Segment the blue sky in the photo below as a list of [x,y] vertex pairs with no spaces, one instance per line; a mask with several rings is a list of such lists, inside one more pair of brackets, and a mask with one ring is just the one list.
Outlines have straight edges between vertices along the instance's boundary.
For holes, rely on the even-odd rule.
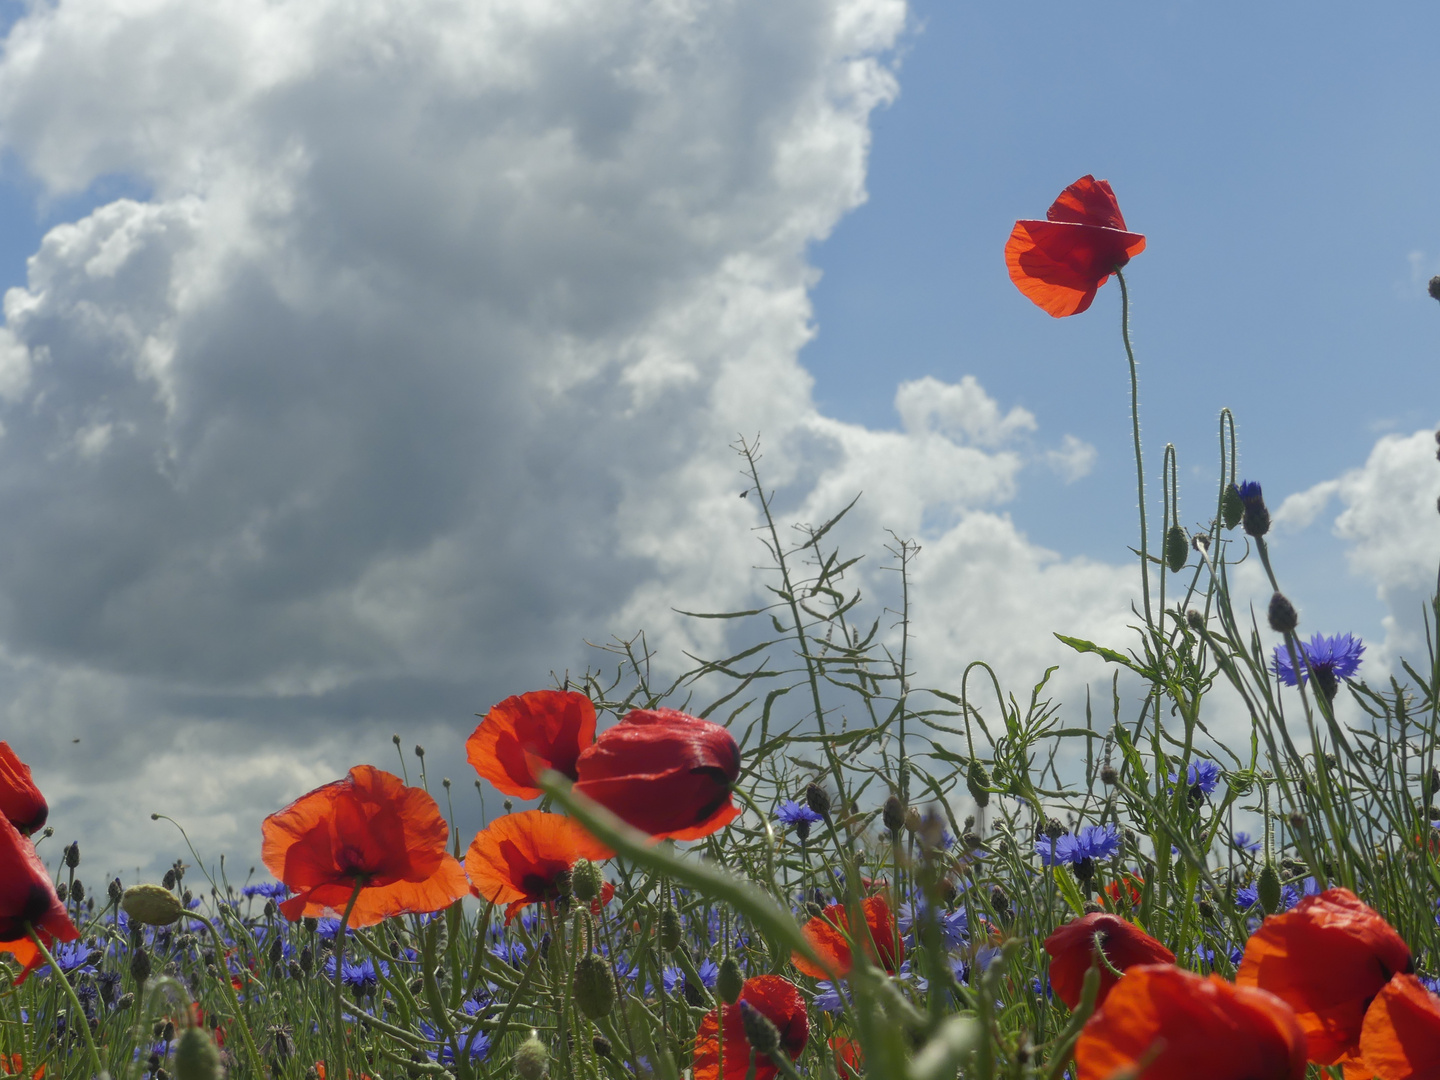
[[[1135,535],[1126,374],[1118,330],[1120,297],[1113,280],[1083,315],[1055,321],[1024,299],[1006,277],[1002,249],[1013,218],[1040,217],[1062,187],[1086,172],[1111,180],[1131,229],[1147,234],[1148,248],[1129,268],[1149,476],[1158,476],[1163,445],[1172,440],[1180,453],[1184,520],[1203,520],[1213,496],[1218,411],[1231,406],[1239,424],[1242,472],[1281,496],[1362,464],[1379,434],[1414,430],[1440,419],[1440,306],[1425,295],[1425,280],[1440,271],[1440,115],[1434,74],[1440,10],[1433,5],[1113,3],[1068,10],[1057,5],[919,2],[900,71],[901,97],[875,116],[868,204],[847,217],[813,255],[825,275],[815,294],[818,335],[803,353],[824,408],[870,424],[892,423],[891,396],[897,379],[974,373],[1004,407],[1019,404],[1036,414],[1042,432],[1072,431],[1101,451],[1093,475],[1071,485],[1032,468],[1011,511],[1032,537],[1057,549],[1111,559]],[[1308,534],[1306,585],[1321,585],[1340,552],[1317,528]],[[1374,590],[1342,576],[1338,584],[1361,619]]]

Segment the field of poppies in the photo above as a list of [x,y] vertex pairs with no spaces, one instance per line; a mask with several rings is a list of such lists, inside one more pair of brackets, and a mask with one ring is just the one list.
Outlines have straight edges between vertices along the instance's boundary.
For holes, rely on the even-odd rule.
[[[1233,422],[1223,414],[1212,521],[1192,534],[1180,524],[1168,459],[1159,526],[1149,521],[1123,268],[1146,244],[1127,227],[1109,184],[1086,176],[1065,190],[1042,221],[1017,221],[1005,251],[1012,281],[1052,317],[1083,313],[1116,274],[1132,396],[1140,522],[1135,636],[1129,641],[1060,640],[1113,666],[1117,687],[1104,704],[1051,701],[1044,677],[1017,697],[977,658],[958,687],[918,688],[910,680],[905,612],[892,633],[846,579],[853,560],[830,543],[831,521],[787,540],[775,523],[752,445],[738,444],[768,525],[764,609],[703,615],[731,620],[745,648],[656,686],[642,641],[615,646],[616,667],[559,687],[524,691],[490,708],[464,745],[478,779],[506,796],[505,812],[472,837],[460,836],[424,780],[412,787],[397,735],[395,773],[368,763],[274,811],[263,823],[262,859],[274,880],[232,885],[198,852],[156,882],[83,882],[80,848],[52,840],[43,781],[0,741],[0,1074],[30,1077],[396,1077],[753,1080],[785,1078],[1167,1080],[1440,1079],[1440,769],[1440,655],[1416,658],[1382,688],[1361,678],[1364,644],[1346,633],[1303,637],[1265,542],[1270,520],[1260,483],[1237,476]],[[1263,622],[1231,603],[1230,567],[1257,559],[1274,589]],[[1222,745],[1207,730],[1211,694],[1252,723],[1248,738]]]

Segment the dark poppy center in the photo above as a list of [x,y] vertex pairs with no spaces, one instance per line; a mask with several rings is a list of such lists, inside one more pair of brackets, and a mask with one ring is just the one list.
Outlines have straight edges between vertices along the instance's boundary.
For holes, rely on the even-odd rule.
[[359,878],[368,877],[372,872],[362,851],[352,845],[344,845],[337,851],[335,859],[337,869],[345,876]]
[[528,873],[523,876],[520,882],[520,886],[527,896],[542,900],[553,900],[559,897],[559,890],[556,880],[552,877],[547,877],[539,873]]

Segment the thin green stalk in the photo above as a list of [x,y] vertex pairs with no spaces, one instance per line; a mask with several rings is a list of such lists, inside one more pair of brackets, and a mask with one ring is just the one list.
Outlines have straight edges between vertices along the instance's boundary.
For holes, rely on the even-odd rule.
[[[243,1013],[228,975],[228,971],[222,970],[219,979],[229,1004],[240,1027],[246,1051],[256,1071],[257,1076],[264,1074],[264,1064],[254,1042],[248,1021]],[[225,965],[225,948],[223,939],[215,925],[207,918],[197,912],[191,912],[188,916],[201,922],[209,931],[215,943],[216,948],[217,968],[223,969]]]
[[88,1019],[74,989],[32,924],[27,921],[25,925],[26,934],[36,946],[61,984],[70,1003],[72,1020],[71,1027],[77,1027],[81,1032],[91,1064],[92,1075],[98,1077],[106,1075],[90,1029]]
[[344,911],[335,939],[335,966],[333,1020],[334,1020],[335,1058],[336,1070],[327,1070],[327,1074],[342,1080],[347,1080],[348,1075],[343,1025],[343,957],[345,936],[353,909],[364,886],[364,879],[358,879]]
[[1148,536],[1143,462],[1139,415],[1137,365],[1130,336],[1128,288],[1122,271],[1117,267],[1115,273],[1121,289],[1122,301],[1122,336],[1128,360],[1131,390],[1132,431],[1137,475],[1137,487],[1140,533],[1140,556],[1143,602],[1147,629],[1155,630],[1150,598]]

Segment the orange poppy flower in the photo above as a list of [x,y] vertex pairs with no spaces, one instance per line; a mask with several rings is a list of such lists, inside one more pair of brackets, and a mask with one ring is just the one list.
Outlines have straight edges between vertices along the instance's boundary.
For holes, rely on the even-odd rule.
[[1420,1080],[1440,1074],[1440,999],[1428,991],[1414,976],[1402,974],[1393,977],[1371,1003],[1363,1021],[1360,1040],[1360,1057],[1364,1067],[1378,1080]]
[[[818,979],[846,978],[853,965],[848,916],[844,903],[825,908],[823,915],[811,918],[801,930],[826,962],[822,967],[798,953],[792,954],[792,962],[802,973]],[[904,958],[904,946],[885,898],[877,895],[866,898],[862,904],[868,935],[865,945],[868,955],[890,973],[897,972]]]
[[31,842],[5,817],[0,817],[0,951],[12,954],[23,969],[14,984],[22,983],[31,971],[44,962],[43,956],[27,933],[32,928],[49,949],[55,941],[71,941],[79,938],[79,932],[72,922]]
[[1394,974],[1413,970],[1409,947],[1380,915],[1346,889],[1336,888],[1305,898],[1290,911],[1268,917],[1248,941],[1235,982],[1272,992],[1290,1004],[1306,1033],[1309,1059],[1321,1064],[1333,1064],[1357,1052],[1366,1008]]
[[[11,1076],[17,1076],[24,1075],[25,1071],[22,1054],[13,1053],[7,1056],[0,1053],[0,1075]],[[43,1064],[31,1074],[32,1080],[42,1080],[46,1073],[46,1068]]]
[[[1304,1034],[1292,1011],[1278,998],[1260,989],[1234,986],[1216,976],[1203,977],[1166,963],[1132,967],[1086,1024],[1074,1051],[1079,1080],[1108,1080],[1117,1075],[1132,1075],[1138,1080],[1302,1080],[1306,1070]],[[1138,1073],[1125,1072],[1143,1062],[1148,1064]]]
[[1065,189],[1050,208],[1045,221],[1017,220],[1004,251],[1010,276],[1021,292],[1054,317],[1063,317],[1085,311],[1108,276],[1146,248],[1145,236],[1128,232],[1110,184],[1086,175]]
[[[1059,927],[1046,939],[1044,946],[1052,959],[1049,972],[1050,983],[1055,993],[1072,1011],[1080,1001],[1084,977],[1102,949],[1110,965],[1121,971],[1143,964],[1173,963],[1175,958],[1170,950],[1131,923],[1109,913],[1097,912],[1073,920]],[[1101,1004],[1119,979],[1103,962],[1100,966],[1101,983],[1095,1005]]]
[[602,733],[578,758],[576,790],[611,810],[626,822],[656,838],[690,840],[708,836],[732,822],[742,811],[732,803],[731,786],[739,776],[740,750],[727,729],[720,725],[670,709],[630,711],[621,722]]
[[581,857],[597,862],[614,854],[571,819],[559,814],[530,810],[502,816],[477,834],[466,853],[465,866],[474,895],[506,906],[506,924],[527,904],[553,901],[560,896],[559,877],[567,875]]
[[1105,886],[1102,899],[1107,907],[1111,907],[1118,911],[1132,910],[1138,908],[1143,898],[1142,888],[1144,879],[1130,872],[1123,872],[1120,877]]
[[392,915],[433,912],[446,908],[469,891],[462,866],[445,848],[449,830],[433,798],[421,788],[407,787],[400,778],[367,764],[351,768],[347,778],[318,788],[263,821],[262,859],[275,877],[297,894],[278,906],[287,919],[343,913],[357,886],[361,887],[348,924],[353,927],[366,927]]
[[6,818],[23,834],[28,836],[43,827],[48,817],[48,804],[33,781],[29,767],[22,762],[6,742],[0,740],[0,814]]
[[[751,1048],[745,1033],[740,1003],[745,1002],[772,1022],[780,1034],[780,1045],[792,1060],[799,1058],[808,1040],[809,1026],[805,1003],[796,986],[782,976],[762,975],[745,981],[737,1002],[723,1007],[723,1033],[718,1013],[712,1010],[702,1019],[696,1036],[692,1076],[694,1080],[721,1080],[720,1066],[723,1055],[724,1080],[746,1080],[750,1070]],[[773,1080],[778,1071],[767,1055],[757,1053],[753,1080]]]
[[543,769],[553,769],[574,780],[576,776],[576,761],[582,751],[595,741],[596,711],[586,695],[571,691],[537,691],[510,697],[491,708],[466,742],[467,758],[479,775],[507,795],[525,799],[538,798],[542,793],[535,779]]
[[861,1080],[864,1074],[863,1053],[861,1046],[856,1040],[837,1035],[829,1040],[829,1046],[834,1055],[837,1073],[841,1080]]

